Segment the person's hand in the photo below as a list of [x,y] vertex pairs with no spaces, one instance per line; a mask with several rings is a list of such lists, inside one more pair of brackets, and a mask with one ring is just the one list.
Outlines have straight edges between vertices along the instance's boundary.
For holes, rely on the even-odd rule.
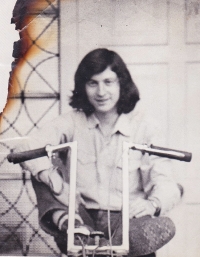
[[138,199],[132,203],[130,203],[129,208],[129,217],[130,219],[134,217],[137,218],[142,217],[147,215],[151,215],[152,217],[155,213],[156,209],[149,200],[143,199]]
[[53,168],[41,171],[36,175],[36,179],[39,181],[44,183],[49,186],[52,192],[57,195],[60,195],[63,189],[63,183],[64,183],[63,179],[57,170],[56,166],[55,169],[53,166]]
[[[69,184],[66,182],[64,180],[60,173],[58,171],[56,167],[55,168],[41,171],[42,172],[38,173],[36,179],[41,182],[45,183],[51,190],[54,196],[58,201],[66,206],[69,206]],[[85,203],[80,194],[77,190],[76,192],[75,211],[78,212],[79,206],[81,203],[85,205]]]
[[51,191],[56,199],[63,204],[67,206],[69,205],[68,197],[69,193],[69,187],[68,183],[65,182],[62,177],[58,171],[56,167],[53,168],[45,170],[39,172],[35,178],[40,182],[42,182],[46,184],[51,190]]

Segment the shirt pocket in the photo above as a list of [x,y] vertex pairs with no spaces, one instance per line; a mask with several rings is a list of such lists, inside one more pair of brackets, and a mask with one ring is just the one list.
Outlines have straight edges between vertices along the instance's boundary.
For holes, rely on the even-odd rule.
[[96,158],[93,154],[89,154],[89,153],[82,150],[78,150],[77,170],[77,182],[79,186],[84,187],[90,187],[92,182],[92,184],[95,183],[96,177]]
[[131,151],[130,149],[129,158],[129,172],[135,172],[141,168],[142,162],[142,153],[138,151],[133,151],[133,150]]
[[[142,161],[142,154],[135,151],[134,153],[134,151],[130,151],[129,154],[128,161],[128,165],[129,173],[138,169],[140,169]],[[123,165],[123,161],[121,157],[117,164],[117,169],[121,169],[122,171]]]
[[94,155],[87,152],[79,149],[78,152],[78,161],[83,165],[87,165],[91,163],[95,163],[96,161],[96,157]]
[[113,185],[115,193],[120,195],[122,198],[122,191],[123,179],[122,164],[122,158],[120,158],[120,159],[117,163],[115,171],[115,176],[113,176]]
[[[140,189],[141,187],[141,178],[140,171],[142,155],[134,152],[130,152],[129,154],[128,167],[128,173],[129,179],[128,177],[129,190],[130,192],[134,192]],[[120,182],[121,184],[119,185],[122,185],[122,181],[123,177],[122,176],[123,172],[122,171],[123,167],[123,163],[122,158],[118,162],[116,171],[119,176],[120,176],[118,179],[118,186]],[[121,179],[121,183],[120,181]]]

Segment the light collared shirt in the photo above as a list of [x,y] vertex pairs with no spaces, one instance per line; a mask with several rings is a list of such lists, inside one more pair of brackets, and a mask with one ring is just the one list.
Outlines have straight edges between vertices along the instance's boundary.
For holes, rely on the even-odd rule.
[[[77,189],[81,194],[87,208],[107,210],[121,210],[122,206],[122,147],[124,141],[140,144],[163,146],[163,138],[157,125],[145,115],[145,113],[141,108],[139,103],[136,108],[128,114],[121,114],[118,118],[110,136],[106,137],[103,135],[100,122],[94,114],[87,117],[83,112],[74,110],[66,114],[61,115],[41,128],[29,141],[29,148],[33,149],[43,147],[48,144],[57,145],[64,142],[68,142],[77,141],[78,145],[77,176]],[[158,199],[161,204],[161,213],[165,213],[174,207],[180,199],[180,192],[176,183],[173,179],[172,169],[171,164],[169,159],[141,153],[140,151],[134,151],[130,150],[129,155],[129,181],[130,203],[139,199]],[[52,165],[47,157],[44,157],[26,162],[28,168],[34,176],[40,171],[51,167]]]

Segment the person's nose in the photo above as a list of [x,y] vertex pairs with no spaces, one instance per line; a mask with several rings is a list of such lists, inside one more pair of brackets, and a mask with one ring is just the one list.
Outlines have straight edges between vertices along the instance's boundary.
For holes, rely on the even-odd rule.
[[98,87],[98,91],[97,92],[98,96],[103,96],[106,92],[105,84],[103,82],[99,82]]

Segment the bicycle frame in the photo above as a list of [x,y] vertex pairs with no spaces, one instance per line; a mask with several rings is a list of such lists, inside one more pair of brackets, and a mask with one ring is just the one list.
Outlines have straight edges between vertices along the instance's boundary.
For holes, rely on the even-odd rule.
[[[122,208],[122,224],[123,228],[122,233],[122,244],[118,246],[106,246],[98,247],[98,250],[96,245],[87,245],[84,247],[87,254],[92,254],[95,249],[95,254],[99,254],[104,255],[102,254],[108,255],[112,251],[115,255],[119,254],[120,255],[127,255],[129,250],[129,198],[128,175],[128,154],[130,147],[129,143],[124,142],[123,147],[123,153],[122,157],[123,163],[122,174],[123,186],[122,203],[123,201]],[[74,228],[75,218],[75,209],[76,187],[76,173],[77,151],[77,142],[73,142],[68,144],[68,146],[71,150],[71,155],[70,176],[70,195],[69,199],[68,228],[68,244],[67,242],[68,247],[67,249],[68,253],[76,253],[82,250],[82,246],[74,245],[74,236],[75,232]]]
[[[149,148],[147,145],[143,145],[125,142],[123,142],[122,165],[122,244],[115,246],[107,246],[97,247],[97,245],[84,245],[84,254],[94,255],[95,250],[95,254],[116,256],[117,255],[121,256],[123,255],[127,255],[129,251],[129,161],[128,163],[129,151],[130,149],[148,153],[164,157],[172,158],[185,161],[191,161],[191,153],[184,152],[158,147],[151,145]],[[67,250],[68,254],[79,255],[81,250],[83,250],[83,247],[78,245],[74,245],[75,227],[74,228],[75,220],[75,212],[76,190],[76,184],[77,162],[77,142],[73,142],[55,146],[46,146],[47,156],[51,157],[53,152],[56,151],[62,150],[66,148],[70,148],[71,152],[70,159],[70,193],[69,202],[68,225],[68,237]]]
[[44,156],[48,156],[51,160],[54,153],[67,149],[71,149],[70,160],[70,172],[69,199],[68,227],[68,240],[67,244],[68,246],[67,251],[69,255],[71,254],[76,256],[80,256],[81,249],[84,256],[88,254],[93,256],[95,251],[95,254],[117,256],[127,255],[129,251],[129,164],[128,160],[129,154],[129,149],[141,151],[143,153],[147,153],[150,155],[156,155],[162,157],[174,159],[182,161],[190,162],[192,157],[191,153],[150,145],[150,146],[125,142],[123,143],[122,164],[122,244],[115,246],[110,245],[101,247],[97,245],[83,245],[85,246],[74,245],[75,227],[75,217],[76,195],[76,185],[77,163],[77,141],[68,143],[62,144],[55,146],[48,145],[45,147],[19,153],[12,153],[7,156],[8,162],[19,163],[28,160],[38,158]]

